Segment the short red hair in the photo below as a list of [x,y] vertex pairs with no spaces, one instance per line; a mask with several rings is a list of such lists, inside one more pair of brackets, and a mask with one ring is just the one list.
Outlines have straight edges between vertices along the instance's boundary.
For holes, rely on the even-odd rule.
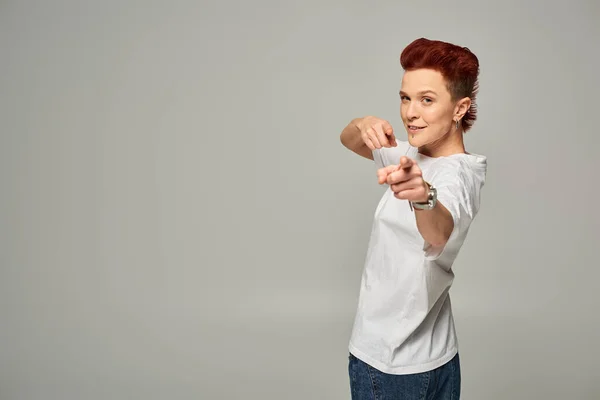
[[476,120],[477,108],[475,101],[479,86],[477,77],[479,73],[479,60],[468,48],[441,41],[420,38],[409,44],[402,52],[400,58],[400,64],[405,71],[425,68],[439,71],[447,82],[447,87],[454,101],[468,96],[471,100],[471,106],[461,121],[463,132],[468,131]]

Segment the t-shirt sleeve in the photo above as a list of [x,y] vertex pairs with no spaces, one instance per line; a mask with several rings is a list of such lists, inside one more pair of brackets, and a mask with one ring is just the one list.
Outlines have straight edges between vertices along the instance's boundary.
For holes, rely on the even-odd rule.
[[436,169],[432,176],[424,178],[437,189],[438,202],[442,204],[451,214],[454,224],[453,230],[445,246],[438,247],[427,244],[425,249],[428,259],[437,259],[443,254],[454,252],[458,253],[472,222],[479,210],[481,189],[484,183],[485,177],[484,171],[478,173],[468,166],[455,161],[453,164]]

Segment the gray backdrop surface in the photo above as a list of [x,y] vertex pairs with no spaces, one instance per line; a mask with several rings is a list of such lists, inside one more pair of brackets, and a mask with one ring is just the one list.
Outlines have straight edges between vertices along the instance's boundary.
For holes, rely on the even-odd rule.
[[239,1],[206,2],[148,1],[0,2],[0,399],[348,399],[347,349],[373,213],[384,188],[377,185],[373,163],[349,152],[339,143],[339,133],[352,118],[371,114],[388,119],[404,141],[399,115],[400,51],[417,37],[445,40],[470,48],[481,60],[479,118],[466,138],[467,151],[488,155],[488,177],[480,213],[455,264],[456,279],[451,293],[461,349],[464,399],[599,399],[600,394],[597,242],[599,227],[597,176],[600,15],[598,1],[455,2]]

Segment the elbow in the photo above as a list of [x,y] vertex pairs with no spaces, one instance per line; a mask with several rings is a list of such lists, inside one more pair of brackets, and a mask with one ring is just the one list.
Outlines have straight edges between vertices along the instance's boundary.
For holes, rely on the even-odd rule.
[[432,242],[429,242],[434,246],[440,248],[444,248],[446,245],[451,235],[452,231],[453,230],[448,230],[450,231],[445,232],[438,236],[434,238]]
[[447,240],[434,240],[430,242],[429,242],[432,246],[438,248],[442,248],[446,246]]
[[448,242],[449,239],[451,235],[452,231],[450,228],[448,231],[442,232],[438,232],[435,234],[430,234],[428,238],[425,238],[428,243],[433,246],[439,248],[444,248]]
[[345,146],[346,147],[347,147],[344,134],[343,131],[340,135],[340,140],[341,144]]
[[443,247],[445,246],[447,242],[447,238],[444,238],[444,236],[439,234],[434,234],[431,232],[421,232],[421,235],[425,242],[434,247],[438,248]]

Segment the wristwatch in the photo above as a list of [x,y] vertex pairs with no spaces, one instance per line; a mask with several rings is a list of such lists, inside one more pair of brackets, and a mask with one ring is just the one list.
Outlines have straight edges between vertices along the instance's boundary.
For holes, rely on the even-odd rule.
[[425,182],[428,186],[429,189],[428,194],[428,198],[426,202],[408,202],[411,206],[411,211],[413,207],[417,209],[424,210],[430,210],[434,208],[437,202],[437,192],[436,188],[429,183]]

